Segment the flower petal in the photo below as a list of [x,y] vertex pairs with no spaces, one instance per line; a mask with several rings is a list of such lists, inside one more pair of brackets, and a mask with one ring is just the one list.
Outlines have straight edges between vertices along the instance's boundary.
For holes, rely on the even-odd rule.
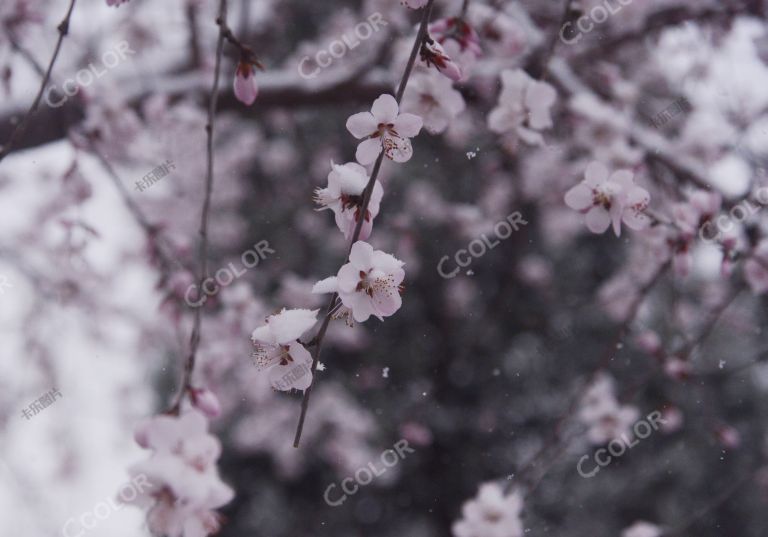
[[611,219],[609,214],[603,207],[594,207],[587,213],[585,221],[588,228],[591,232],[598,234],[604,233],[609,227],[611,223]]
[[377,122],[374,117],[370,112],[360,112],[349,117],[346,123],[347,130],[357,139],[364,138],[376,132],[378,128],[377,126]]
[[364,141],[359,144],[356,151],[356,158],[359,163],[363,165],[367,165],[371,164],[375,161],[382,150],[382,143],[380,138],[372,138]]
[[417,115],[408,113],[405,113],[398,116],[393,122],[395,131],[402,137],[407,137],[409,138],[418,135],[423,125],[423,119]]
[[570,189],[566,194],[564,199],[567,206],[575,210],[580,211],[585,210],[593,205],[593,194],[592,189],[582,183]]
[[382,123],[386,124],[394,122],[398,115],[399,107],[394,97],[388,94],[383,94],[375,100],[371,108],[371,112],[377,123]]
[[359,270],[368,271],[372,265],[373,247],[369,244],[363,241],[357,241],[351,248],[349,259],[352,265]]

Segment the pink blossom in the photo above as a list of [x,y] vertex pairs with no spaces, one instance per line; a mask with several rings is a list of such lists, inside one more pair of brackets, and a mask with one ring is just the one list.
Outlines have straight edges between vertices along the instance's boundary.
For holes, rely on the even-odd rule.
[[271,385],[275,390],[286,391],[292,389],[305,390],[312,384],[312,374],[311,369],[312,359],[311,355],[301,343],[296,340],[316,323],[317,310],[295,309],[288,310],[284,309],[280,313],[268,317],[265,325],[254,330],[251,337],[255,348],[253,357],[258,370],[267,370]]
[[494,483],[487,483],[480,486],[477,497],[465,503],[462,508],[462,519],[456,522],[452,527],[453,537],[522,537],[524,533],[520,515],[523,505],[522,495],[517,491],[505,496],[501,487]]
[[654,355],[661,351],[661,340],[657,332],[650,330],[646,330],[636,336],[636,343],[641,349],[650,354]]
[[675,357],[668,360],[664,363],[664,372],[670,377],[677,380],[684,380],[690,377],[692,370],[691,364],[687,361]]
[[[364,167],[359,164],[351,162],[343,165],[332,164],[332,170],[328,175],[328,186],[324,188],[318,188],[315,192],[315,202],[321,207],[317,210],[329,209],[333,211],[338,228],[344,233],[345,238],[349,240],[353,235],[356,226],[361,217],[360,213],[363,203],[363,192],[370,178]],[[372,230],[373,220],[379,212],[383,191],[381,183],[376,180],[371,194],[371,198],[364,216],[359,238],[364,241],[369,237]]]
[[402,305],[401,293],[402,289],[401,284],[404,278],[403,262],[391,255],[378,250],[374,251],[371,245],[359,240],[352,247],[348,263],[341,267],[336,277],[331,277],[317,283],[313,289],[313,293],[324,293],[337,290],[344,306],[350,309],[353,317],[358,322],[365,322],[372,314],[380,319],[393,315]]
[[424,126],[430,133],[435,134],[441,133],[447,129],[451,121],[465,110],[465,102],[460,92],[456,91],[450,81],[446,78],[432,73],[418,73],[413,76],[409,84],[409,90],[405,95],[402,108],[423,118]]
[[662,531],[660,527],[644,521],[639,521],[622,531],[621,537],[661,537]]
[[494,132],[501,134],[512,132],[529,144],[538,145],[542,143],[543,139],[539,131],[551,128],[553,124],[549,111],[556,101],[557,94],[554,88],[548,83],[535,80],[520,68],[515,70],[506,70],[501,73],[502,89],[497,107],[493,109],[488,117],[488,127]]
[[591,443],[595,445],[602,445],[624,434],[629,434],[632,426],[639,416],[639,412],[636,408],[629,406],[621,406],[615,397],[612,378],[606,374],[602,374],[597,377],[583,397],[579,413],[580,420],[588,427],[587,435]]
[[741,435],[736,429],[728,425],[719,425],[714,432],[715,436],[720,443],[725,447],[729,449],[737,449],[741,444]]
[[245,104],[249,106],[253,104],[258,94],[258,86],[254,74],[254,64],[244,61],[240,61],[235,72],[234,83],[234,92],[237,99]]
[[143,485],[138,487],[139,495],[126,502],[149,509],[147,520],[149,528],[153,533],[176,537],[204,537],[220,530],[220,517],[214,510],[231,501],[234,495],[232,489],[221,481],[215,464],[221,453],[219,440],[207,432],[207,419],[200,413],[193,410],[178,416],[160,415],[145,421],[136,428],[135,436],[141,439],[140,446],[154,450],[149,459],[130,468],[134,481]]
[[565,203],[571,208],[586,214],[586,225],[591,232],[599,234],[604,233],[612,223],[616,236],[620,236],[622,222],[631,228],[637,230],[645,229],[651,221],[644,213],[650,199],[649,192],[633,184],[633,174],[628,170],[619,170],[610,175],[607,167],[599,162],[594,162],[587,167],[584,181],[567,192],[565,196]]
[[425,63],[427,67],[434,65],[438,71],[450,79],[456,82],[460,81],[463,77],[461,69],[457,63],[447,55],[444,49],[440,43],[428,37],[427,37],[420,50],[420,60]]
[[385,156],[396,162],[407,162],[411,157],[413,152],[410,139],[418,134],[422,126],[422,119],[416,115],[407,113],[399,114],[399,106],[394,97],[388,94],[383,94],[373,102],[371,112],[363,112],[355,114],[348,118],[346,126],[350,133],[358,139],[365,139],[358,146],[356,153],[356,158],[359,163],[365,165],[372,164],[383,149]]

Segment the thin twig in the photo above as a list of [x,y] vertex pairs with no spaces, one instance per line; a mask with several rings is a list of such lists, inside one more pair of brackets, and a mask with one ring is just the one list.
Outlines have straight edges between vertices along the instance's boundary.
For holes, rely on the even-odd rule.
[[[227,5],[227,0],[220,0],[219,13],[216,23],[219,27],[219,36],[217,46],[214,73],[214,78],[209,106],[207,124],[205,128],[207,135],[207,165],[205,185],[205,193],[200,221],[199,270],[198,289],[202,288],[203,283],[208,276],[208,227],[210,207],[213,187],[214,165],[214,125],[219,91],[220,69],[222,61],[226,27]],[[202,308],[195,308],[193,326],[190,338],[189,350],[183,373],[182,382],[170,413],[178,413],[185,393],[191,388],[191,384],[201,332],[202,318]]]
[[[302,401],[301,410],[294,440],[293,446],[298,449],[307,413],[312,389],[314,385],[316,368],[320,358],[323,340],[337,304],[338,293],[334,293],[330,300],[322,323],[317,335],[313,340],[316,346],[311,369],[312,375],[312,384],[305,390]],[[425,38],[434,0],[430,0],[424,9],[421,21],[411,53],[395,97],[398,104],[400,104],[417,57],[418,52]],[[352,247],[359,238],[364,218],[369,204],[374,186],[384,158],[384,152],[382,151],[375,162],[372,172],[363,194],[363,202],[359,213],[361,217],[357,222],[350,244],[346,259],[349,259]]]
[[8,140],[0,152],[0,162],[11,152],[14,144],[26,129],[29,121],[31,117],[37,110],[51,76],[52,71],[60,51],[64,38],[68,34],[70,21],[76,0],[71,0],[68,10],[64,18],[57,27],[59,35],[55,49],[48,66],[35,99],[27,112],[12,132]]
[[[552,447],[558,445],[561,440],[562,428],[574,414],[585,394],[599,374],[610,364],[614,357],[617,346],[622,342],[630,325],[635,318],[643,301],[670,266],[669,261],[659,268],[652,278],[641,287],[624,320],[618,329],[615,337],[610,345],[606,347],[604,355],[600,361],[589,374],[586,381],[571,399],[567,409],[558,419],[549,439],[519,472],[520,480],[524,484],[527,480],[527,474]],[[531,492],[543,478],[550,466],[546,468],[544,473],[536,481],[531,484]],[[511,481],[504,492],[509,492],[514,485]]]
[[706,505],[701,508],[687,521],[668,531],[662,532],[662,537],[673,537],[682,536],[700,520],[708,514],[712,510],[720,506],[730,499],[741,487],[752,480],[754,475],[754,471],[743,476],[726,489]]
[[564,5],[560,23],[555,30],[554,34],[551,38],[545,53],[541,60],[539,77],[542,81],[546,81],[548,74],[548,65],[556,49],[557,44],[560,39],[560,33],[559,29],[564,26],[568,19],[571,9],[572,0],[566,0]]

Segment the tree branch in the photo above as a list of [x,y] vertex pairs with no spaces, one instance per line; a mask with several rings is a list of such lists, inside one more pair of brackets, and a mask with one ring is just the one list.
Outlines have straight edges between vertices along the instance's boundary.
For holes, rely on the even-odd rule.
[[[219,13],[216,23],[219,27],[219,36],[217,46],[214,73],[214,78],[208,112],[208,121],[205,128],[207,135],[207,164],[205,184],[205,194],[202,207],[199,234],[200,240],[198,259],[199,267],[198,289],[202,289],[203,283],[208,276],[208,225],[211,199],[213,187],[214,165],[214,127],[218,98],[220,74],[226,30],[227,0],[220,0]],[[202,321],[202,308],[195,308],[193,326],[190,338],[190,347],[184,369],[181,386],[170,412],[178,414],[185,393],[191,388],[192,376],[196,360],[196,354],[200,340]]]
[[[293,446],[298,449],[308,408],[312,389],[314,385],[316,368],[320,358],[322,347],[322,343],[333,315],[339,295],[335,292],[330,300],[322,323],[317,335],[313,340],[316,345],[316,349],[311,369],[312,375],[312,384],[305,390],[302,402],[300,415]],[[428,4],[425,6],[421,21],[411,53],[395,97],[398,104],[400,104],[420,48],[426,35],[434,0],[429,0]],[[370,178],[363,192],[363,202],[359,215],[365,215],[369,204],[374,186],[384,158],[384,152],[382,151],[375,162]],[[358,220],[351,240],[346,259],[348,260],[352,247],[359,238],[364,218],[362,216]]]
[[25,115],[12,131],[7,141],[0,152],[0,162],[10,153],[17,140],[25,131],[28,123],[32,115],[36,112],[51,76],[52,70],[57,59],[64,39],[68,33],[70,20],[76,1],[77,0],[71,0],[68,10],[64,18],[57,27],[59,35],[54,51],[40,86],[39,90],[33,103]]

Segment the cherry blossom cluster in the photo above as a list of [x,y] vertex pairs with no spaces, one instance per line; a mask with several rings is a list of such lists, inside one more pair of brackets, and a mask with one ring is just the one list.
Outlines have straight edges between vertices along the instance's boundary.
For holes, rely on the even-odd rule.
[[[357,146],[356,161],[339,165],[332,163],[327,187],[315,189],[315,201],[321,210],[332,210],[337,226],[348,241],[355,237],[355,229],[361,227],[356,241],[351,248],[348,263],[344,264],[336,275],[315,283],[312,293],[335,293],[340,301],[331,314],[336,318],[345,318],[350,325],[353,321],[364,322],[372,315],[381,320],[394,314],[401,306],[402,283],[405,276],[402,262],[390,254],[375,249],[366,242],[373,229],[373,220],[378,214],[384,191],[380,182],[375,179],[366,202],[366,190],[371,177],[365,166],[373,164],[382,155],[396,162],[407,162],[413,154],[410,138],[418,134],[422,126],[422,119],[414,114],[400,113],[398,104],[393,96],[384,93],[374,101],[371,111],[355,114],[348,119],[347,128],[354,137],[364,140]],[[279,390],[305,390],[312,384],[311,355],[299,338],[316,323],[317,310],[284,309],[279,313],[269,317],[265,325],[254,330],[252,338],[255,348],[253,355],[258,368],[267,371],[273,388]]]
[[138,426],[135,431],[135,440],[141,447],[153,450],[149,460],[133,465],[129,470],[132,476],[145,475],[150,484],[130,503],[149,510],[147,519],[149,528],[154,534],[172,537],[205,537],[220,530],[221,518],[214,510],[230,502],[234,495],[232,489],[220,480],[216,464],[221,452],[220,440],[207,432],[208,424],[207,418],[198,409],[190,409],[178,416],[161,415],[150,418]]
[[606,374],[600,374],[591,385],[582,400],[579,415],[580,420],[588,427],[587,436],[591,443],[595,445],[602,445],[625,434],[630,434],[631,428],[640,415],[638,410],[634,407],[626,405],[620,405],[614,394],[614,387],[612,379]]
[[[377,174],[382,157],[400,163],[408,162],[413,154],[411,139],[418,135],[424,125],[424,119],[419,115],[403,111],[394,95],[382,94],[373,103],[369,112],[358,112],[347,119],[346,128],[359,142],[355,155],[356,161],[338,164],[332,162],[326,186],[315,190],[314,200],[320,210],[330,210],[334,215],[336,225],[347,240],[353,240],[347,262],[337,273],[316,283],[311,291],[316,294],[332,293],[338,300],[328,314],[334,319],[344,319],[351,327],[355,322],[364,322],[373,316],[381,320],[397,312],[402,304],[403,281],[405,277],[404,263],[389,253],[374,249],[367,241],[373,231],[373,221],[379,212],[384,192],[381,182],[372,177],[368,167],[374,166]],[[283,391],[293,389],[304,391],[312,385],[312,356],[299,338],[316,323],[318,310],[284,309],[279,313],[268,317],[266,324],[254,330],[251,338],[254,345],[253,357],[258,368],[267,372],[272,388]],[[427,32],[419,46],[421,69],[438,73],[439,80],[424,74],[415,84],[422,95],[431,91],[442,94],[439,101],[435,98],[406,101],[406,105],[419,108],[418,102],[427,102],[426,115],[432,132],[444,130],[453,117],[464,108],[463,100],[450,83],[462,79],[461,67],[446,54],[440,42],[455,37],[461,48],[480,54],[476,33],[466,26],[459,28],[456,21],[443,21],[434,26],[439,39],[433,39]],[[409,1],[402,3],[413,10],[426,6],[427,1]]]

